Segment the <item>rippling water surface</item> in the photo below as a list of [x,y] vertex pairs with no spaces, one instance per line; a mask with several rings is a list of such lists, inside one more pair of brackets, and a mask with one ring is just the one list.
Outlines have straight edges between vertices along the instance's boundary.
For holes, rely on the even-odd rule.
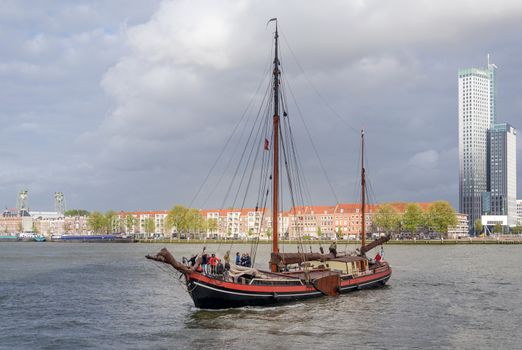
[[[150,244],[104,244],[10,243],[0,243],[0,348],[7,349],[247,349],[265,348],[280,349],[364,348],[379,349],[443,349],[484,348],[521,349],[522,341],[519,331],[522,324],[522,246],[470,245],[446,246],[386,246],[385,257],[395,270],[387,287],[374,290],[356,292],[339,297],[318,299],[272,308],[250,308],[210,311],[196,309],[174,273],[144,258],[144,254],[157,252],[162,246]],[[200,251],[201,245],[166,245],[177,257]],[[270,246],[261,244],[258,255],[260,267],[265,267]],[[216,245],[207,247],[222,254],[230,246]],[[250,246],[234,245],[232,251],[250,251]]]

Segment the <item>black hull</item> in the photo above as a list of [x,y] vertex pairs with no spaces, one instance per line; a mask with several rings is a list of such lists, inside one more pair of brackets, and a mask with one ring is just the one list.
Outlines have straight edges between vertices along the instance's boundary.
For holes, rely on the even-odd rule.
[[[315,298],[322,297],[326,295],[314,289],[301,292],[284,293],[254,292],[236,291],[209,284],[199,280],[190,279],[186,285],[196,307],[203,309],[220,309],[235,308],[249,306],[272,306]],[[363,289],[372,289],[384,286],[389,279],[391,275],[388,275],[379,279],[359,284],[347,286],[339,288],[339,293],[344,294]]]
[[283,293],[285,294],[269,293],[239,292],[227,290],[199,281],[189,281],[188,286],[188,290],[193,300],[196,307],[204,309],[218,309],[235,308],[249,306],[267,306],[276,305],[313,298],[324,296],[320,291],[312,291],[301,293]]

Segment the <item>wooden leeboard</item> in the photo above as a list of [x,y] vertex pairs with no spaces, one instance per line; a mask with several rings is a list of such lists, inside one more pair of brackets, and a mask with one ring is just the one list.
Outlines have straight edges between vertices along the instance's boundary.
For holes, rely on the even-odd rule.
[[316,289],[329,296],[336,296],[339,294],[340,278],[339,274],[334,274],[322,277],[314,281],[314,286]]

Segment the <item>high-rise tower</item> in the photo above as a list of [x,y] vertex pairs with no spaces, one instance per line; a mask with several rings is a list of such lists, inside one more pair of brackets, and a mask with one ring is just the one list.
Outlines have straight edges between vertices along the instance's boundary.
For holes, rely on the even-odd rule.
[[516,179],[516,130],[510,125],[506,123],[494,123],[488,133],[488,192],[490,192],[490,214],[507,216],[507,222],[509,226],[514,226],[517,224]]
[[488,130],[495,121],[496,117],[495,102],[496,97],[495,90],[495,65],[490,63],[488,55],[488,66],[484,69],[475,68],[461,69],[458,73],[458,94],[459,104],[458,108],[459,130],[459,208],[460,212],[468,215],[470,229],[473,227],[475,220],[481,218],[483,198],[487,198],[487,154]]

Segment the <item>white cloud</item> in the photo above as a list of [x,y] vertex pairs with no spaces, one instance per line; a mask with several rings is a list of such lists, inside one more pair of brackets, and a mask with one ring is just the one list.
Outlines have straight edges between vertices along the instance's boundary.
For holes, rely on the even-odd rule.
[[139,59],[148,62],[163,63],[177,65],[201,65],[218,69],[226,67],[229,62],[229,53],[228,46],[231,42],[231,35],[229,21],[233,21],[237,15],[241,13],[243,6],[241,2],[192,2],[183,1],[179,2],[163,2],[159,9],[148,23],[128,29],[128,41],[134,52]]

